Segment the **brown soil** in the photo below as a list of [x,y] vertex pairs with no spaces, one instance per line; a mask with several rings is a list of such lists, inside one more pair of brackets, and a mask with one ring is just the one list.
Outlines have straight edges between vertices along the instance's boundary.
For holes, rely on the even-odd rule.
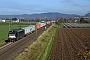
[[90,58],[90,54],[87,53],[90,51],[90,28],[60,28],[58,29],[57,29],[54,41],[50,54],[49,58],[47,59],[50,60],[89,60]]

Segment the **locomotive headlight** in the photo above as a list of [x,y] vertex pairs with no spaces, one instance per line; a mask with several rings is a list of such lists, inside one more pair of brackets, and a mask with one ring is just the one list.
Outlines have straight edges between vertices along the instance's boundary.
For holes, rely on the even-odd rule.
[[16,38],[15,34],[9,34],[9,38]]

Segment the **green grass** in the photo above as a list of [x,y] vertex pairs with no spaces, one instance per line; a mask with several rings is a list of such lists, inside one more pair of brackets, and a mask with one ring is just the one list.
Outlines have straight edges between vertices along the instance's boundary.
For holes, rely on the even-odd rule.
[[[20,28],[21,26],[21,28],[31,25],[29,24],[31,23],[22,22],[24,23],[13,23],[15,22],[11,23],[0,23],[0,44],[4,43],[5,41],[8,37],[9,25],[10,24],[10,30]],[[31,24],[33,25],[36,23],[32,22]]]
[[15,60],[46,60],[48,57],[50,53],[51,48],[54,40],[55,32],[58,27],[57,25],[54,25],[52,26],[40,36],[37,40],[38,41],[33,42],[29,47],[25,49],[25,51],[21,53],[21,54],[17,56]]
[[49,37],[50,37],[48,42],[44,50],[40,59],[41,60],[47,60],[48,56],[49,57],[52,46],[52,44],[53,44],[56,31],[57,28],[61,28],[60,25],[54,25],[52,30],[51,28],[52,31]]

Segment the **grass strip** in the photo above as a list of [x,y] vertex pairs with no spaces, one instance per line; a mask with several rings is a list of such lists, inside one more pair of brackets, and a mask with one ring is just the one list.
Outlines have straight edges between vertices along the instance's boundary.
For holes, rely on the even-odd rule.
[[[42,56],[40,60],[47,60],[48,57],[50,53],[51,48],[53,43],[56,30],[56,28],[53,32],[53,33],[50,38],[50,40],[45,48],[43,54],[42,52]],[[56,27],[57,27],[57,26],[56,25]]]

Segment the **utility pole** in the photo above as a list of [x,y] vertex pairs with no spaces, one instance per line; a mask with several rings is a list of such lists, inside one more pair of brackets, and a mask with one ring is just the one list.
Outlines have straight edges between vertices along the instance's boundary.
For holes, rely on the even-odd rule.
[[10,21],[9,23],[9,32],[10,30]]
[[30,26],[31,24],[31,19],[30,21]]
[[36,27],[35,25],[36,31],[36,41],[37,39],[37,21],[36,23]]
[[36,29],[36,41],[37,39],[37,27]]

